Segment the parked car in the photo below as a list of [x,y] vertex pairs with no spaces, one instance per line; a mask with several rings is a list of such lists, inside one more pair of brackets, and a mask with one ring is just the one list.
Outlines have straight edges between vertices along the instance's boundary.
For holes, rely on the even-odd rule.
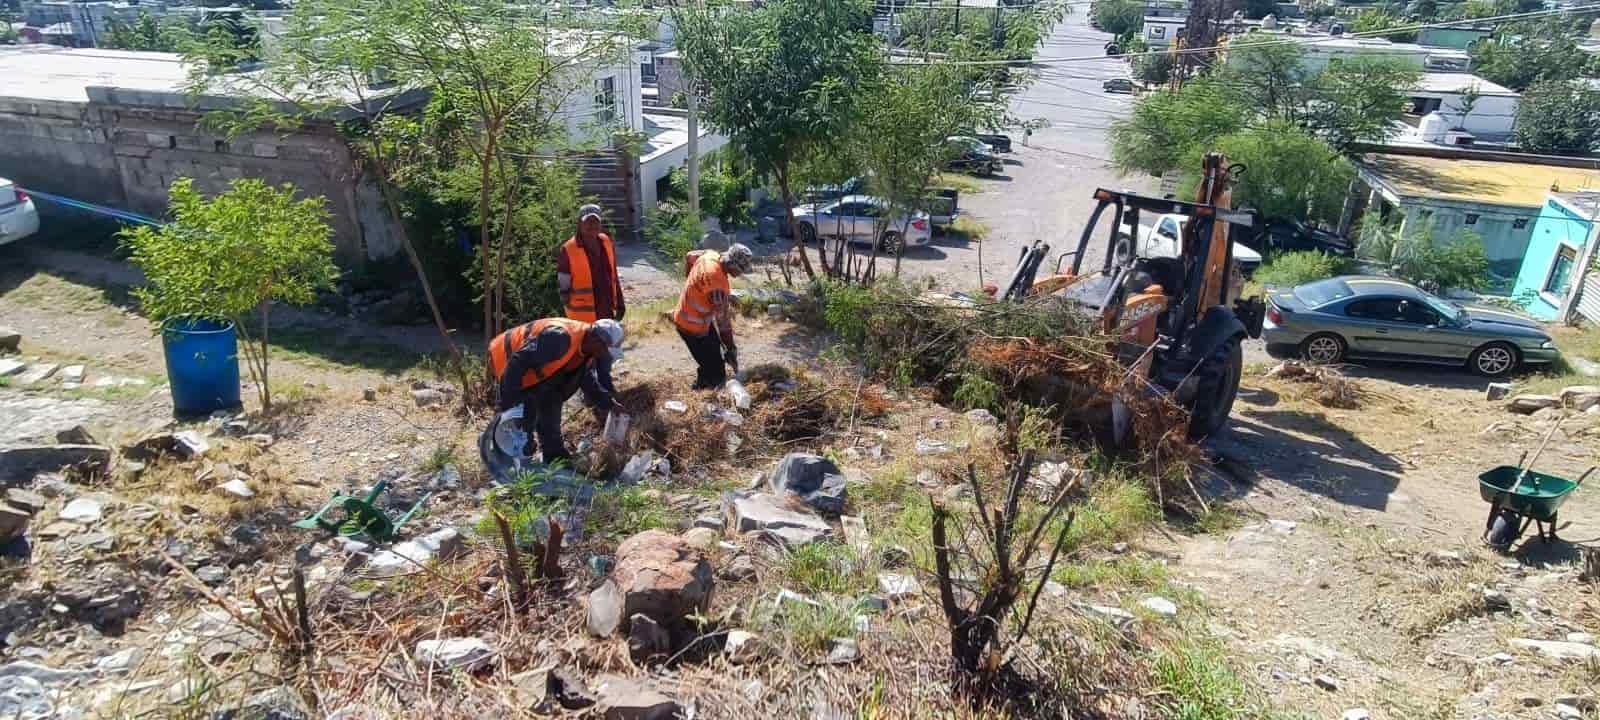
[[39,220],[36,208],[31,198],[8,179],[0,178],[0,244],[5,244],[20,240],[36,233],[39,228]]
[[1269,349],[1283,355],[1291,351],[1312,362],[1331,365],[1352,358],[1373,358],[1465,366],[1481,375],[1496,377],[1507,375],[1522,365],[1545,365],[1556,360],[1559,354],[1551,338],[1534,319],[1496,308],[1467,305],[1439,298],[1407,282],[1380,276],[1343,276],[1305,284],[1291,289],[1268,292],[1263,337]]
[[1113,78],[1103,82],[1102,87],[1103,91],[1111,93],[1116,93],[1133,94],[1135,91],[1135,85],[1131,80],[1123,78]]
[[864,178],[858,176],[849,178],[842,183],[835,185],[820,185],[807,187],[801,194],[802,201],[808,203],[821,203],[836,200],[845,196],[861,193],[865,186]]
[[926,213],[916,212],[909,215],[900,212],[889,218],[882,235],[876,235],[879,220],[888,212],[888,204],[880,198],[862,195],[851,195],[834,202],[807,204],[795,207],[796,231],[802,243],[813,243],[820,237],[840,237],[856,244],[871,244],[876,242],[881,252],[893,252],[897,246],[912,247],[926,245],[931,241],[932,222]]
[[1007,135],[999,133],[989,133],[969,132],[965,135],[975,138],[991,147],[993,152],[1001,154],[1009,154],[1013,151],[1011,138]]
[[925,202],[930,221],[936,229],[946,229],[950,227],[959,213],[958,203],[959,195],[958,191],[952,188],[934,188]]
[[1302,222],[1290,220],[1268,220],[1262,230],[1257,234],[1255,247],[1264,252],[1281,252],[1314,250],[1341,256],[1352,256],[1354,252],[1353,245],[1345,238],[1333,232],[1308,225]]
[[945,140],[945,145],[952,157],[946,164],[947,169],[964,171],[980,175],[990,175],[1000,172],[1004,164],[995,154],[993,147],[974,137],[968,136],[951,136]]
[[[1153,225],[1139,227],[1137,233],[1131,234],[1138,239],[1132,248],[1137,257],[1148,258],[1164,257],[1177,258],[1183,230],[1188,218],[1181,214],[1164,214],[1157,217]],[[1262,264],[1262,257],[1257,251],[1235,240],[1232,244],[1232,255],[1243,276],[1248,277]],[[1123,235],[1129,235],[1125,225]]]

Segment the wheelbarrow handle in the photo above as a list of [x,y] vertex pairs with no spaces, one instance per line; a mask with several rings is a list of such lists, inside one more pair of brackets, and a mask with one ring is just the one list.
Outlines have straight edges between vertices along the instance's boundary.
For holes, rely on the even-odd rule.
[[1581,486],[1588,477],[1596,471],[1596,466],[1592,466],[1584,472],[1577,480],[1574,485],[1575,488]]
[[1529,452],[1526,450],[1524,450],[1521,455],[1517,464],[1518,470],[1522,469],[1527,459]]

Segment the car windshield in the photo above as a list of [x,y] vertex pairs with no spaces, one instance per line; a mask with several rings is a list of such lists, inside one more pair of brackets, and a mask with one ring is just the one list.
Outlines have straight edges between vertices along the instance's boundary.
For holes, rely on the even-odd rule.
[[1333,278],[1297,286],[1293,291],[1294,296],[1310,307],[1319,307],[1327,303],[1352,296],[1353,292],[1343,280],[1337,278]]
[[1465,318],[1464,309],[1458,304],[1418,289],[1423,302],[1445,318],[1458,323]]

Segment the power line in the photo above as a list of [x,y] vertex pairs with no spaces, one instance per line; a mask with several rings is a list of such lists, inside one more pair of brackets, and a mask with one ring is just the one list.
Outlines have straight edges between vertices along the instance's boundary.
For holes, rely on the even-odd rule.
[[[1600,3],[1571,8],[1514,13],[1491,17],[1416,24],[1363,32],[1323,37],[1288,37],[1278,40],[1252,41],[1237,37],[1238,47],[1254,48],[1290,44],[1307,46],[1353,38],[1376,37],[1414,32],[1422,29],[1447,28],[1462,25],[1491,24],[1544,17],[1600,11]],[[1159,55],[1182,55],[1214,52],[1228,48],[1229,43],[1211,46],[1125,53],[1114,57],[1121,59]],[[923,65],[988,66],[1010,65],[1014,60],[995,60],[926,61],[896,63],[893,67],[911,67]],[[1099,61],[1105,61],[1109,56],[1094,55],[1050,58],[1035,58],[1029,62],[1033,65],[1045,65]]]

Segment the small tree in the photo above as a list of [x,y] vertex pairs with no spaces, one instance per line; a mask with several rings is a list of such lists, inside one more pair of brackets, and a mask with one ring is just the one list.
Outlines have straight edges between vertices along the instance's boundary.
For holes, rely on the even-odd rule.
[[[1253,207],[1269,218],[1336,223],[1341,212],[1344,197],[1354,173],[1352,166],[1323,140],[1303,129],[1281,120],[1271,120],[1260,126],[1218,138],[1212,147],[1224,154],[1230,163],[1242,163],[1246,168],[1235,186],[1233,198],[1236,205]],[[1199,169],[1200,160],[1194,157],[1186,166]]]
[[1101,0],[1094,4],[1090,17],[1102,31],[1120,37],[1136,34],[1142,31],[1144,14],[1144,5],[1134,0]]
[[[700,107],[708,125],[724,134],[749,157],[757,172],[771,172],[777,182],[785,212],[786,227],[793,228],[795,165],[815,146],[843,134],[853,114],[852,89],[869,79],[881,64],[867,4],[856,0],[776,0],[754,9],[733,9],[721,2],[679,6],[673,11],[680,49],[707,100]],[[802,246],[797,246],[807,276],[816,275]]]
[[[169,190],[172,223],[158,227],[140,226],[123,231],[119,236],[131,252],[131,261],[145,273],[147,285],[134,291],[147,315],[159,322],[170,318],[195,317],[232,321],[241,336],[249,371],[255,382],[263,413],[272,410],[269,377],[269,311],[274,302],[303,306],[315,301],[316,291],[331,288],[337,276],[327,212],[322,197],[295,200],[295,188],[287,183],[275,188],[251,177],[232,181],[229,190],[207,201],[186,177],[176,179]],[[260,321],[251,337],[251,318]]]

